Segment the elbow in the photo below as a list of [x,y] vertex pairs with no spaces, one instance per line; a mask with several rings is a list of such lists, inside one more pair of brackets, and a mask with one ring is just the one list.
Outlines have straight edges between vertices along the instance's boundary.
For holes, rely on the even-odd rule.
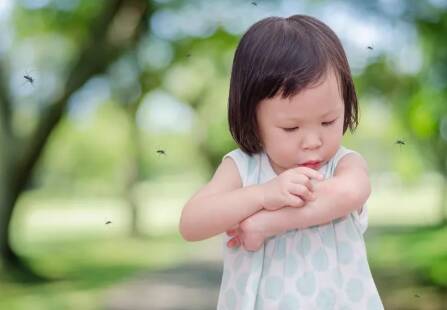
[[216,222],[214,219],[210,219],[207,215],[202,214],[201,207],[197,207],[196,202],[195,204],[187,203],[184,207],[181,214],[179,222],[178,227],[179,232],[183,239],[187,241],[201,241],[214,236],[220,232],[216,228]]
[[179,225],[179,230],[180,234],[185,241],[197,241],[194,237],[192,233],[185,227],[184,227],[181,222]]
[[180,234],[185,241],[196,241],[188,225],[187,224],[183,214],[182,215],[180,219],[179,226],[178,228],[180,233]]
[[200,241],[201,239],[196,237],[193,233],[189,232],[189,231],[184,229],[180,229],[180,234],[185,241],[193,242],[194,241]]
[[180,234],[185,241],[189,241],[191,242],[204,240],[213,236],[207,230],[202,228],[195,224],[184,219],[182,220],[181,218],[179,225],[179,230]]
[[365,202],[366,203],[370,196],[372,191],[371,186],[369,182],[366,182],[360,186],[356,188],[351,188],[353,189],[349,190],[345,197],[349,197],[354,210],[359,209],[364,206]]
[[198,241],[204,239],[199,236],[198,237],[196,229],[194,229],[195,225],[188,220],[187,214],[184,213],[186,212],[182,212],[178,227],[180,234],[185,241],[191,241],[189,242]]

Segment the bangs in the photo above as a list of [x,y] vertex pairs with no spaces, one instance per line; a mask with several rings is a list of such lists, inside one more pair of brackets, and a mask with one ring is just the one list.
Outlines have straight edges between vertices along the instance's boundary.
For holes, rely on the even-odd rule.
[[[321,41],[315,39],[315,35],[305,31],[299,31],[303,27],[293,27],[285,20],[271,24],[270,31],[262,33],[261,37],[257,38],[257,43],[251,52],[251,56],[246,66],[250,68],[255,68],[246,77],[247,91],[246,95],[260,101],[266,98],[271,98],[275,96],[279,93],[285,98],[291,97],[299,93],[302,89],[317,83],[326,74],[330,61],[328,55],[324,52],[326,48]],[[251,42],[246,42],[248,46],[253,46]],[[293,24],[293,20],[288,22]]]

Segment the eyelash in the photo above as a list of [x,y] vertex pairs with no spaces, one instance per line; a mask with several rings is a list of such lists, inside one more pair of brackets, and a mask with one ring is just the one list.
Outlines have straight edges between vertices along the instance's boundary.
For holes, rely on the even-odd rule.
[[[321,123],[323,124],[323,126],[327,127],[333,124],[333,122],[334,124],[336,120],[334,120],[329,122],[325,122]],[[283,127],[284,131],[289,132],[291,132],[295,130],[296,129],[298,129],[298,127],[295,127],[291,128],[284,128]]]

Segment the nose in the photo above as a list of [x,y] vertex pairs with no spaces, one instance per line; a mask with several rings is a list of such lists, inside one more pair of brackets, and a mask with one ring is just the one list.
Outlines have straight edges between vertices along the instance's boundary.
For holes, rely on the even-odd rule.
[[303,150],[311,150],[318,149],[322,144],[322,142],[318,134],[318,133],[313,132],[315,133],[308,132],[310,133],[305,134],[302,140],[301,146]]

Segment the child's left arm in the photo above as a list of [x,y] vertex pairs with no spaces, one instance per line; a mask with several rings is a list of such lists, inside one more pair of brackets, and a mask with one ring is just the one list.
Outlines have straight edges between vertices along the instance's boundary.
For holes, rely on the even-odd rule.
[[360,212],[361,208],[366,202],[371,192],[367,163],[365,159],[357,153],[351,153],[344,156],[339,162],[332,178],[319,182],[314,184],[314,190],[315,200],[307,202],[306,207],[298,208],[287,207],[274,211],[262,210],[252,215],[241,222],[237,231],[230,231],[228,235],[235,237],[229,241],[229,246],[237,245],[239,239],[242,243],[247,250],[256,250],[261,246],[264,239],[284,232],[291,229],[301,229],[317,225],[325,224],[337,218],[343,217],[356,210]]

